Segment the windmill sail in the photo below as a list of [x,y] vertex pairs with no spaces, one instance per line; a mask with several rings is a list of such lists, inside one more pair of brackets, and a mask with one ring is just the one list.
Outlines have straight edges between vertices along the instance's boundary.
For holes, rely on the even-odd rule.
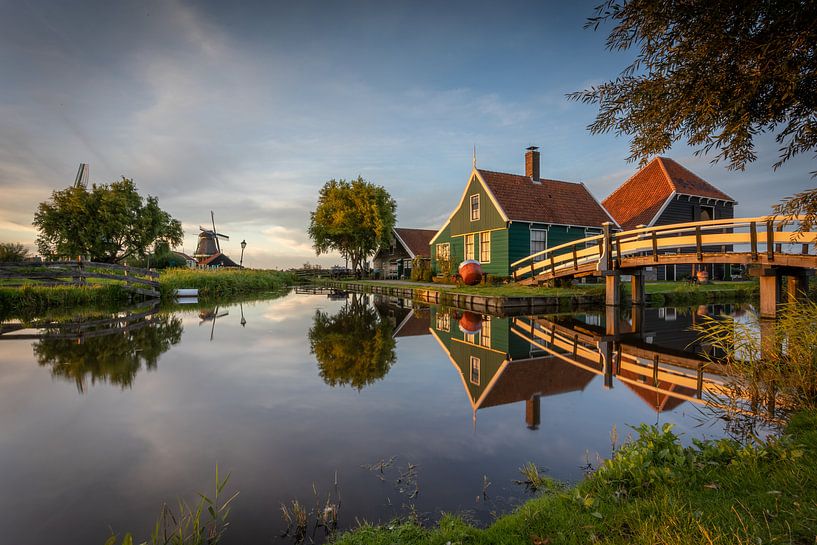
[[81,187],[86,189],[89,177],[89,165],[86,163],[80,163],[78,171],[75,180],[74,187],[77,188]]

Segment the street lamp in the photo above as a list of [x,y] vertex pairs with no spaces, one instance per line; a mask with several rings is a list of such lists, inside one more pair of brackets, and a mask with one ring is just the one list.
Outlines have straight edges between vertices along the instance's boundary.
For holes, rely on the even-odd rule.
[[244,251],[247,245],[246,240],[242,240],[240,244],[241,248],[240,267],[241,268],[243,268],[243,257]]

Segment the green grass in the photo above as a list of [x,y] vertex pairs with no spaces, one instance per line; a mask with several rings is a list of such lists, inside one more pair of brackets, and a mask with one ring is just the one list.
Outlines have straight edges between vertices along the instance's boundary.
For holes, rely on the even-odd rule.
[[410,522],[396,522],[383,526],[364,525],[338,537],[337,545],[568,544],[602,543],[606,544],[737,545],[767,543],[814,544],[817,533],[817,412],[796,414],[784,436],[751,446],[742,446],[733,441],[699,442],[685,449],[668,427],[661,429],[644,425],[638,428],[638,438],[622,448],[596,472],[573,488],[546,487],[546,492],[484,529],[475,528],[456,516],[446,515],[435,527],[427,529]]
[[[604,294],[604,284],[581,284],[568,287],[527,286],[515,284],[488,286],[458,286],[447,284],[436,284],[429,286],[419,283],[390,283],[386,281],[372,281],[362,280],[354,283],[369,285],[390,286],[401,288],[425,288],[453,294],[466,294],[501,297],[548,297],[567,298],[577,296],[596,296],[601,301]],[[749,298],[757,292],[757,282],[714,282],[710,284],[699,285],[682,282],[654,282],[646,284],[646,291],[652,303],[694,303],[723,298]],[[623,293],[630,295],[629,283],[622,282]]]
[[286,272],[271,270],[234,269],[201,269],[175,268],[162,271],[159,280],[162,299],[172,299],[176,289],[195,288],[199,290],[199,297],[207,299],[211,298],[278,290],[295,284],[297,280],[295,276]]
[[103,284],[90,286],[64,286],[52,287],[34,286],[12,287],[0,287],[0,316],[15,315],[30,316],[50,309],[88,306],[92,305],[107,306],[127,304],[130,299],[130,294],[119,284]]

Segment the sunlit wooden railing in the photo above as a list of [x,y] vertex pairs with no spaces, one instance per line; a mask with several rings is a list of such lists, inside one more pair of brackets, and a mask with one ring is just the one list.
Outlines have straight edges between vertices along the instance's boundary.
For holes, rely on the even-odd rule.
[[[619,232],[612,232],[610,223],[605,225],[605,233],[572,241],[528,256],[511,264],[514,280],[520,280],[543,276],[547,279],[620,268],[628,258],[642,258],[631,266],[646,266],[670,259],[664,256],[680,253],[695,255],[692,260],[712,262],[717,259],[716,254],[739,254],[743,257],[736,261],[773,263],[778,254],[809,256],[809,246],[817,242],[817,232],[799,232],[800,216],[762,216],[746,218],[724,219],[645,227]],[[800,266],[817,266],[817,256],[813,255]],[[722,262],[733,263],[737,260],[732,257]]]

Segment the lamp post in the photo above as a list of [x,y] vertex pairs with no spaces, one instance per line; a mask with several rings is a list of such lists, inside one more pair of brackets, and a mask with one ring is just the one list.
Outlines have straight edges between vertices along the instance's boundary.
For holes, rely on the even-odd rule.
[[246,240],[242,240],[240,244],[241,248],[240,267],[241,268],[243,268],[243,257],[244,251],[247,245]]

